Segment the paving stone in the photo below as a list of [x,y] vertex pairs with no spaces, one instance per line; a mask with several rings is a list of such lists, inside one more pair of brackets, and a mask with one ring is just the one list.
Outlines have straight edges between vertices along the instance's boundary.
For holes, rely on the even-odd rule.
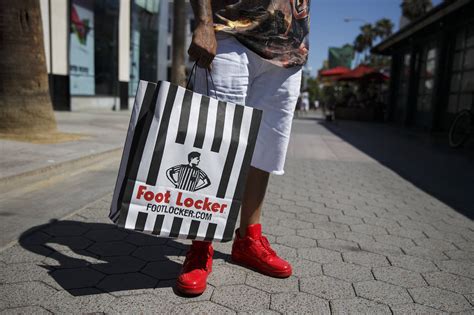
[[346,215],[330,215],[329,218],[331,222],[335,222],[340,223],[351,225],[352,224],[362,224],[363,222],[361,218],[357,217],[350,216]]
[[341,232],[350,231],[349,226],[346,224],[334,222],[314,222],[313,224],[315,229],[319,229],[330,232]]
[[247,273],[242,270],[236,268],[232,268],[232,266],[224,265],[220,266],[213,266],[212,272],[208,278],[208,283],[216,287],[228,285],[244,284],[247,276]]
[[462,294],[467,294],[474,293],[474,280],[465,277],[454,275],[448,273],[442,272],[435,272],[429,273],[422,274],[428,283],[432,286]]
[[368,267],[377,267],[386,266],[390,265],[390,264],[386,257],[382,255],[371,253],[364,251],[351,251],[342,253],[343,259],[346,262],[360,265]]
[[136,273],[126,273],[113,275],[109,275],[103,278],[96,286],[98,288],[115,296],[130,295],[134,294],[149,293],[158,284],[158,280],[144,274],[135,272]]
[[322,275],[322,268],[321,264],[305,259],[292,257],[289,261],[292,266],[292,274],[297,277],[308,276]]
[[474,252],[467,251],[461,250],[450,250],[448,251],[444,251],[444,254],[448,256],[450,258],[454,260],[461,260],[470,261],[470,262],[474,261]]
[[331,208],[327,208],[323,205],[310,202],[303,202],[297,201],[297,204],[300,205],[304,206],[305,205],[309,206],[312,213],[323,215],[343,215],[343,214],[342,210],[335,209]]
[[436,309],[415,303],[410,303],[406,304],[400,304],[391,306],[394,315],[416,314],[423,315],[430,315],[434,314],[436,315],[447,314],[447,313],[440,311]]
[[270,308],[284,314],[296,314],[294,313],[303,314],[330,314],[329,302],[310,294],[299,292],[301,293],[283,293],[272,295]]
[[120,229],[116,229],[112,230],[92,230],[87,232],[84,236],[85,237],[89,239],[94,241],[99,242],[118,241],[124,239],[130,234],[124,230]]
[[374,241],[360,241],[359,244],[360,248],[365,251],[376,253],[387,256],[388,255],[398,255],[403,254],[402,250],[398,247],[392,245],[381,243]]
[[296,231],[293,229],[287,227],[279,226],[274,226],[264,225],[263,224],[262,229],[263,234],[267,234],[275,236],[294,235],[296,234]]
[[176,279],[181,269],[181,264],[170,260],[166,260],[168,261],[163,261],[151,262],[147,264],[145,268],[143,268],[142,273],[149,275],[159,280]]
[[396,221],[395,219],[390,220],[385,218],[366,217],[361,219],[367,224],[378,226],[386,228],[394,227],[398,227],[400,226]]
[[297,250],[298,254],[298,257],[309,260],[324,264],[325,263],[337,262],[342,261],[342,257],[340,253],[335,251],[330,250],[321,248],[302,248]]
[[48,235],[48,234],[41,231],[36,231],[32,233],[31,234],[22,236],[21,239],[21,244],[26,245],[41,245],[46,244],[48,240],[52,238],[52,236]]
[[39,306],[24,306],[26,307],[11,308],[0,311],[0,314],[5,315],[20,315],[33,314],[37,315],[52,314],[51,312]]
[[297,219],[300,220],[308,222],[328,222],[329,220],[328,216],[314,213],[297,213],[296,216]]
[[280,225],[286,227],[294,229],[309,229],[313,228],[313,223],[295,219],[281,219],[280,221]]
[[299,236],[291,235],[293,236],[278,236],[276,240],[278,244],[280,244],[295,248],[315,247],[317,245],[315,240],[312,239]]
[[466,294],[464,295],[469,302],[474,306],[474,294]]
[[242,315],[277,315],[282,314],[278,312],[270,309],[267,310],[261,310],[254,312],[240,312],[237,314]]
[[99,242],[92,245],[87,250],[94,254],[104,257],[111,256],[123,256],[131,254],[136,248],[134,245],[120,241],[115,241],[111,242]]
[[82,235],[86,233],[88,229],[79,223],[73,224],[66,224],[62,223],[65,221],[58,221],[58,223],[54,223],[49,226],[46,228],[42,229],[42,231],[52,236],[57,236],[55,237],[64,236],[78,236]]
[[254,312],[263,309],[268,309],[270,304],[270,295],[260,290],[250,287],[246,285],[235,285],[233,286],[227,286],[221,287],[215,291],[211,298],[211,301],[219,304],[224,305],[229,308],[236,311],[249,311]]
[[414,246],[416,245],[412,239],[397,236],[393,235],[374,235],[375,240],[378,242],[391,245],[398,247],[409,247]]
[[341,262],[333,262],[335,263],[323,264],[323,274],[329,276],[343,280],[351,282],[356,282],[360,281],[373,280],[373,276],[369,268],[353,264]]
[[245,283],[247,285],[261,290],[270,293],[293,292],[298,292],[298,280],[296,277],[292,276],[284,279],[271,277],[255,272],[250,272],[247,276]]
[[352,231],[371,235],[381,235],[388,234],[385,228],[378,226],[367,224],[352,224],[351,223],[350,228]]
[[35,246],[37,245],[28,246],[28,248],[24,248],[18,245],[16,245],[3,250],[0,254],[0,260],[8,264],[15,263],[36,262],[40,262],[53,253],[53,251],[42,246]]
[[155,246],[143,246],[136,249],[132,254],[134,256],[144,261],[162,261],[169,260],[169,257],[180,255],[183,253],[183,250],[162,245],[157,245]]
[[278,244],[271,244],[272,249],[282,258],[287,260],[293,257],[297,257],[297,250],[294,248],[289,247],[284,245]]
[[136,258],[129,256],[117,256],[115,257],[111,257],[107,258],[108,263],[104,264],[95,264],[91,266],[94,269],[105,274],[115,274],[132,272],[136,272],[140,270],[145,266],[145,262]]
[[403,227],[399,227],[393,226],[395,227],[386,227],[387,230],[389,234],[413,239],[420,238],[426,238],[426,236],[422,231],[404,228]]
[[428,260],[421,258],[408,255],[395,255],[393,256],[389,256],[387,257],[393,266],[395,266],[406,269],[418,272],[423,273],[423,272],[438,271],[439,269],[434,263]]
[[419,246],[430,248],[437,250],[443,251],[456,249],[456,248],[452,243],[440,240],[434,239],[424,238],[426,239],[415,239],[414,242]]
[[93,264],[101,264],[106,263],[106,261],[98,259],[98,256],[89,252],[85,250],[64,250],[60,252],[55,252],[48,257],[43,260],[44,265],[50,267],[57,269],[76,268],[89,266]]
[[232,310],[218,304],[208,301],[198,302],[188,303],[176,306],[172,309],[171,313],[174,314],[236,314],[236,312]]
[[462,250],[474,252],[474,242],[456,242],[456,246]]
[[353,210],[347,209],[348,210],[343,210],[343,212],[345,215],[357,217],[363,218],[370,217],[375,217],[375,215],[372,211],[368,211],[361,209],[357,209]]
[[448,232],[442,231],[425,231],[427,232],[423,232],[431,239],[435,239],[453,242],[456,243],[463,243],[467,240],[463,236],[457,233]]
[[358,296],[377,302],[383,303],[389,305],[394,305],[404,303],[408,303],[412,302],[412,300],[406,289],[400,287],[385,283],[380,281],[373,280],[371,281],[367,281],[354,283],[354,288]]
[[312,294],[328,300],[336,299],[349,298],[356,297],[353,289],[351,283],[333,278],[334,277],[322,276],[316,276],[309,278],[304,278],[300,279],[300,291]]
[[352,251],[350,252],[360,251],[360,249],[357,244],[357,243],[350,241],[343,240],[337,239],[326,239],[324,240],[318,240],[318,246],[324,248],[336,251],[343,252]]
[[449,272],[454,274],[463,276],[468,277],[474,279],[474,262],[457,261],[453,260],[446,260],[444,261],[437,261],[435,262],[436,264],[441,270]]
[[41,281],[49,277],[47,268],[39,265],[35,263],[20,263],[16,264],[7,265],[1,268],[0,273],[0,283],[13,283],[31,281]]
[[54,313],[69,314],[87,314],[105,312],[113,301],[114,302],[115,298],[109,294],[103,293],[98,290],[95,290],[93,295],[89,289],[89,293],[81,296],[76,294],[72,295],[67,291],[60,291],[51,296],[51,299],[44,303],[45,307]]
[[[287,206],[289,205],[285,205],[280,207],[283,212],[289,213],[293,213],[297,215],[307,216],[311,216],[311,213],[310,208],[296,205]],[[304,197],[302,198],[306,198],[308,197]],[[327,218],[326,216],[326,220],[327,222]],[[299,199],[302,200],[304,199]]]
[[380,304],[366,299],[357,297],[352,299],[332,300],[331,303],[331,309],[333,314],[372,314],[376,315],[381,314],[386,314],[390,315],[392,313],[387,305]]
[[271,209],[270,211],[263,212],[262,215],[263,217],[275,219],[280,220],[294,219],[296,218],[296,214],[288,212],[280,211],[275,209]]
[[25,306],[32,306],[41,305],[42,302],[50,299],[53,294],[57,292],[56,290],[45,284],[41,282],[33,281],[29,281],[31,282],[26,282],[10,284],[4,284],[0,286],[0,299],[1,303],[4,308],[9,308]]
[[74,289],[79,288],[92,287],[105,277],[104,274],[89,268],[77,268],[73,269],[68,269],[56,270],[51,273],[51,276],[65,289]]
[[424,279],[419,273],[396,267],[392,266],[387,267],[379,267],[372,270],[376,280],[379,280],[403,287],[408,288],[418,287],[427,285]]
[[322,239],[329,239],[334,238],[334,233],[318,229],[300,229],[302,230],[297,230],[297,235],[317,240]]
[[326,207],[340,210],[345,211],[352,211],[356,210],[355,206],[341,203],[331,202],[325,202],[325,205]]
[[155,295],[151,294],[140,294],[142,295],[124,296],[116,299],[110,306],[106,313],[111,313],[116,314],[120,313],[137,314],[163,314],[170,313],[174,306],[175,305],[167,301],[162,299],[158,299]]
[[344,240],[352,241],[357,243],[364,242],[373,242],[375,238],[371,235],[349,231],[345,231],[347,232],[335,232],[335,234],[336,238]]
[[471,309],[472,307],[465,298],[461,295],[452,292],[437,288],[433,287],[424,287],[418,288],[408,289],[415,302],[420,304],[438,309],[442,311],[449,312],[457,312]]
[[262,214],[261,221],[262,226],[268,225],[272,225],[274,226],[279,224],[279,219],[274,217],[268,216],[263,216]]
[[155,245],[156,246],[165,244],[168,240],[165,238],[161,237],[157,237],[142,233],[130,232],[124,240],[126,242],[134,245],[141,246],[151,246]]

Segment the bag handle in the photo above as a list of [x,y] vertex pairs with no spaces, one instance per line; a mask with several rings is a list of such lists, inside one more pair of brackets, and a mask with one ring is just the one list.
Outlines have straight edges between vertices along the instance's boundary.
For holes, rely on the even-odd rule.
[[[217,100],[218,99],[216,89],[211,72],[208,68],[205,68],[206,74],[206,80],[207,96],[210,96],[209,82],[209,78],[210,78],[212,85],[214,89],[214,96]],[[194,73],[193,83],[193,87],[195,87],[195,82],[196,78],[197,68],[199,68],[197,65],[197,60],[193,65],[187,81],[186,88],[187,90],[189,87],[190,82]]]

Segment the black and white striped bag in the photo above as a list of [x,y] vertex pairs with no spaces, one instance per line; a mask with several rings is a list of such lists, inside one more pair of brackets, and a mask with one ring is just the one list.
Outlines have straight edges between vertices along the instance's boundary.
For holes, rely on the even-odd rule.
[[156,83],[140,81],[136,96],[114,193],[109,217],[120,227],[152,234],[157,236],[215,241],[228,241],[232,239],[244,189],[247,173],[249,168],[262,115],[261,111],[253,108],[217,100],[164,81]]

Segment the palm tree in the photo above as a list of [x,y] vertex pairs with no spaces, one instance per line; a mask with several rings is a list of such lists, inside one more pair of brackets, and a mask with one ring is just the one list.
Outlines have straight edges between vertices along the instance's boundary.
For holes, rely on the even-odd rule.
[[394,25],[391,20],[386,18],[383,18],[375,22],[374,31],[375,35],[382,40],[383,40],[392,34],[393,29]]
[[15,1],[0,1],[0,59],[0,132],[13,134],[24,133],[36,133],[47,132],[56,130],[56,124],[52,104],[50,98],[44,50],[40,8],[38,0],[17,0]]
[[412,21],[422,16],[431,9],[433,5],[431,0],[403,0],[402,5],[401,3],[402,11],[402,15],[408,19],[408,20]]
[[369,23],[363,24],[360,28],[361,33],[357,36],[353,44],[355,52],[356,50],[357,55],[356,60],[356,64],[358,63],[361,58],[362,57],[366,55],[367,51],[369,51],[373,44],[373,42],[375,38],[375,30],[373,26]]

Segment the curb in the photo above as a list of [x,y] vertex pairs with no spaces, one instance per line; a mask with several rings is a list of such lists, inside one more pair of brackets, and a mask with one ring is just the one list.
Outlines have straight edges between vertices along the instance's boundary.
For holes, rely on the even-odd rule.
[[110,158],[120,157],[124,147],[117,148],[98,153],[88,155],[75,159],[58,163],[53,165],[48,166],[16,175],[9,176],[4,178],[0,178],[0,190],[4,193],[9,191],[19,186],[31,184],[33,182],[45,179],[45,177],[49,177],[57,175],[82,167],[86,167],[107,159]]

